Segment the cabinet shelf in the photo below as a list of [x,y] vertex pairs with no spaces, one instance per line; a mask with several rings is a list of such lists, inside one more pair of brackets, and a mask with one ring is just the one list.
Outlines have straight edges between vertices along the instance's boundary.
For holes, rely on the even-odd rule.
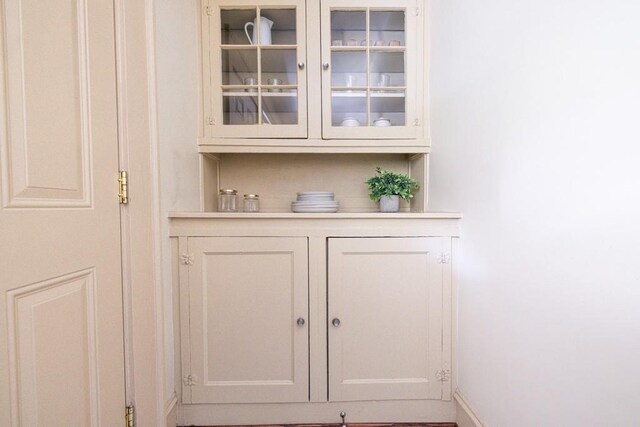
[[352,52],[350,51],[358,52],[364,52],[368,49],[373,52],[404,52],[407,48],[404,46],[351,46],[331,46],[331,52]]
[[[353,92],[343,91],[336,91],[332,92],[332,97],[343,98],[367,98],[366,88],[358,88],[353,90]],[[376,98],[405,98],[405,92],[390,92],[371,92],[369,97]],[[392,89],[395,90],[405,90],[401,87]]]
[[[257,90],[253,92],[249,92],[242,90],[235,90],[233,91],[227,91],[223,92],[223,96],[228,97],[257,97],[259,94]],[[296,92],[270,92],[264,88],[260,95],[263,97],[296,97],[298,96]],[[290,90],[288,89],[282,89],[285,90]]]

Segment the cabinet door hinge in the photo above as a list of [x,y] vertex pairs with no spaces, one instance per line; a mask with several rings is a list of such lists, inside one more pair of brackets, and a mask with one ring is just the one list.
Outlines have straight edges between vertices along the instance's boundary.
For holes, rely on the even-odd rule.
[[414,121],[414,126],[419,126],[420,124],[420,120],[417,118],[415,118]]
[[420,14],[420,8],[418,7],[416,7],[416,16],[419,16]]
[[440,370],[436,372],[436,379],[441,382],[448,382],[450,378],[450,371],[448,370]]
[[180,259],[181,259],[181,263],[185,265],[193,265],[194,260],[194,256],[192,254],[188,254],[184,253],[186,254],[181,254]]
[[193,386],[196,384],[197,380],[196,376],[190,374],[183,377],[183,384],[186,386]]
[[122,170],[123,171],[119,171],[118,182],[118,195],[120,204],[128,204],[128,176],[127,172]]
[[213,10],[211,6],[206,6],[205,11],[206,15],[211,16],[213,15]]
[[445,252],[441,253],[437,256],[437,262],[440,264],[449,264],[450,262],[450,254]]
[[126,406],[125,411],[125,427],[135,427],[135,411],[134,406],[130,405],[131,406]]
[[210,115],[207,119],[207,124],[210,125],[216,125],[216,121],[215,117],[211,116]]

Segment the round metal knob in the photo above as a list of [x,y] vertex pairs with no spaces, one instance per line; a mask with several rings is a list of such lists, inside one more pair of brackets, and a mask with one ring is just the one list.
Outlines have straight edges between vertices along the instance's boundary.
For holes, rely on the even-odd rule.
[[299,62],[298,64],[298,68],[301,70],[304,69],[305,63],[303,62]]
[[328,62],[324,62],[322,65],[322,67],[324,70],[328,70],[330,65]]
[[296,323],[298,324],[296,325],[303,326],[305,323],[305,319],[301,317],[299,318],[298,318]]
[[341,322],[340,319],[336,318],[335,317],[332,321],[332,325],[335,327],[338,327],[339,326]]

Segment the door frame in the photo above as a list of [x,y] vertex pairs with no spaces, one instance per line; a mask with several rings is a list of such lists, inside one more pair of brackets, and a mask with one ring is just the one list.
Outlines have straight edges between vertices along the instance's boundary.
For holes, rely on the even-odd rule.
[[155,0],[146,0],[142,2],[128,2],[124,0],[115,0],[116,73],[118,112],[119,159],[120,170],[128,170],[130,203],[121,206],[122,272],[124,320],[125,380],[125,404],[135,406],[135,417],[139,425],[173,425],[168,423],[177,401],[175,394],[165,392],[164,328],[159,177],[155,57]]

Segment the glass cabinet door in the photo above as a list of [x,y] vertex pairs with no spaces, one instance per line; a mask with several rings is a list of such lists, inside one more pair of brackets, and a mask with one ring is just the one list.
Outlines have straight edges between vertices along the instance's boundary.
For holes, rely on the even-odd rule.
[[204,76],[210,80],[203,82],[205,97],[205,136],[228,138],[305,138],[307,133],[306,113],[305,0],[255,0],[251,1],[225,0],[207,0],[207,22],[202,25],[210,46],[204,46],[203,57],[206,62]]
[[416,2],[399,0],[370,0],[364,1],[342,0],[322,0],[323,133],[323,138],[376,139],[405,139],[416,138],[418,124],[416,106],[416,66],[418,60],[416,46]]

